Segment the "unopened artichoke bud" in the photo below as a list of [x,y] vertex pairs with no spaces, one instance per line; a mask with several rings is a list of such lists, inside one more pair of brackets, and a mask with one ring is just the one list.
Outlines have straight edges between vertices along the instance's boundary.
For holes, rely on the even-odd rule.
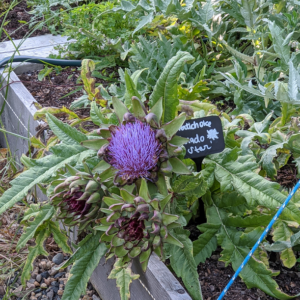
[[53,204],[59,210],[58,218],[62,219],[65,225],[70,226],[78,224],[79,226],[79,230],[83,230],[86,226],[102,216],[100,209],[104,192],[101,187],[99,179],[94,178],[94,176],[88,173],[82,172],[77,172],[76,176],[62,177],[57,181],[62,183],[58,184],[54,189],[54,193],[50,198]]
[[172,195],[170,194],[164,198],[160,195],[152,200],[144,195],[149,195],[146,181],[142,180],[138,198],[124,189],[120,189],[121,196],[112,194],[112,198],[104,196],[103,201],[109,208],[113,207],[114,210],[110,209],[103,209],[103,212],[109,215],[100,220],[101,225],[95,227],[95,229],[105,231],[101,238],[101,241],[110,241],[110,248],[107,254],[109,257],[113,253],[119,258],[128,259],[139,256],[144,271],[146,270],[148,261],[152,251],[154,251],[164,259],[163,250],[163,244],[166,242],[182,247],[184,246],[170,233],[171,228],[180,227],[180,224],[176,222],[179,217],[165,212],[166,207],[171,199]]
[[[168,176],[172,176],[172,172],[179,174],[191,174],[186,165],[178,158],[182,152],[181,147],[189,140],[175,135],[184,122],[186,117],[184,113],[180,115],[170,122],[163,124],[162,119],[162,113],[163,109],[161,100],[157,103],[155,109],[148,111],[137,97],[133,97],[131,111],[128,111],[122,102],[116,98],[113,98],[114,111],[119,120],[119,125],[113,125],[105,124],[105,128],[100,128],[97,132],[103,139],[88,140],[88,143],[83,142],[84,146],[94,149],[101,146],[98,152],[98,156],[111,165],[111,170],[115,172],[114,184],[119,187],[133,184],[139,179],[143,178],[154,183],[159,180],[163,180],[161,175]],[[166,162],[165,166],[161,165]]]

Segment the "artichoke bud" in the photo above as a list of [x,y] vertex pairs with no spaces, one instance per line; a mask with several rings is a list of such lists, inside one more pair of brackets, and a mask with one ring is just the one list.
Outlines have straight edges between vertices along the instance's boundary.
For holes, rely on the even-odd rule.
[[155,210],[153,213],[153,217],[150,219],[155,222],[161,223],[162,217],[160,212]]
[[159,247],[161,243],[161,239],[160,236],[155,236],[153,240],[153,247],[154,249],[158,247],[158,245]]
[[65,183],[68,183],[69,185],[69,183],[77,180],[80,179],[80,176],[71,176],[65,179]]
[[69,183],[65,181],[65,182],[62,183],[56,186],[54,190],[55,193],[59,191],[59,190],[64,188],[68,186],[69,184]]
[[182,147],[178,147],[178,148],[174,150],[174,153],[178,155],[180,155],[183,151]]
[[79,201],[85,200],[90,197],[92,193],[88,192],[84,192],[81,197],[80,197],[76,200]]
[[163,162],[169,159],[169,155],[167,151],[168,150],[163,149],[161,153],[160,154],[159,158],[161,162]]
[[78,186],[82,186],[86,185],[88,181],[83,179],[79,179],[77,180],[76,180],[71,183],[70,182],[69,188],[75,187]]
[[159,128],[158,120],[157,116],[153,113],[149,113],[149,114],[145,116],[145,120],[150,126],[155,128]]
[[118,204],[114,204],[110,206],[109,205],[109,209],[113,211],[117,211],[120,210],[121,206],[122,208],[123,203],[116,203]]
[[160,232],[160,226],[158,224],[154,223],[152,223],[152,227],[153,231],[150,233],[156,235]]
[[149,241],[146,241],[143,245],[141,249],[142,252],[147,251],[150,247],[150,245]]
[[108,146],[108,144],[104,145],[99,149],[99,150],[97,154],[99,157],[103,156],[105,153]]
[[166,161],[162,163],[161,166],[161,171],[167,176],[171,176],[172,172],[172,166],[169,161]]
[[135,211],[135,206],[132,204],[124,204],[121,209],[121,211],[124,211],[125,210],[129,212]]
[[97,134],[103,137],[103,138],[107,138],[111,137],[111,131],[108,129],[103,128],[99,128],[97,131]]
[[166,226],[162,226],[160,230],[160,236],[164,239],[166,239],[168,235],[168,231]]
[[133,114],[129,113],[130,112],[126,112],[123,117],[123,122],[135,122],[136,119]]
[[92,177],[92,175],[88,173],[84,172],[79,172],[75,175],[81,176],[79,177],[86,179],[91,179]]
[[134,258],[138,256],[141,252],[141,247],[134,247],[129,253],[129,257]]
[[124,245],[124,247],[127,251],[128,250],[132,249],[133,245],[134,244],[130,242],[126,242]]
[[159,139],[162,143],[163,141],[163,143],[167,141],[167,137],[165,132],[164,129],[158,129],[156,132],[156,139]]
[[134,201],[136,205],[140,205],[138,204],[142,203],[146,204],[147,202],[141,197],[138,197],[134,198]]
[[78,187],[74,187],[70,189],[70,194],[73,194],[80,191],[80,188]]
[[101,196],[100,193],[96,192],[95,192],[88,198],[87,203],[88,203],[90,204],[99,202],[101,200]]
[[106,232],[105,231],[106,235],[111,235],[117,232],[119,230],[116,228],[115,227],[112,223],[112,225],[110,225]]
[[116,220],[120,217],[120,213],[116,212],[113,212],[112,214],[107,217],[107,222],[110,222]]
[[95,181],[94,180],[90,180],[87,184],[85,188],[85,189],[87,192],[91,192],[95,191],[99,188],[99,184]]
[[138,219],[138,221],[147,220],[149,219],[149,217],[148,213],[144,213],[146,212],[142,213],[141,215]]
[[144,212],[148,213],[150,212],[149,208],[149,204],[141,204],[137,206],[136,211],[137,212]]

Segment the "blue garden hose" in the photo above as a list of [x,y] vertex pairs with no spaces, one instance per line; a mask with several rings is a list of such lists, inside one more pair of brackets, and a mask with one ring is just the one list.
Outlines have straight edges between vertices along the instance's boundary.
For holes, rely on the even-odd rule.
[[18,56],[10,57],[12,56],[4,58],[0,62],[0,68],[9,63],[14,62],[29,62],[34,63],[47,64],[59,66],[73,66],[80,67],[81,65],[81,60],[71,60],[55,59],[39,57],[31,56]]
[[234,282],[249,260],[260,244],[272,227],[274,223],[278,218],[293,196],[300,186],[300,179],[279,209],[262,234],[256,243],[246,257],[243,262],[239,267],[222,292],[218,298],[217,300],[222,300],[228,290]]

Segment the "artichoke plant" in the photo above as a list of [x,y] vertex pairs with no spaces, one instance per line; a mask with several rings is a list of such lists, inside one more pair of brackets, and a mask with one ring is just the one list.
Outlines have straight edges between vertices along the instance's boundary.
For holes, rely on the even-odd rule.
[[166,212],[167,208],[172,197],[172,193],[165,197],[159,194],[155,199],[150,199],[146,180],[143,179],[137,196],[124,189],[120,189],[120,196],[112,193],[112,197],[104,197],[103,200],[110,208],[101,210],[109,216],[100,219],[100,225],[95,227],[95,229],[105,231],[101,238],[101,242],[109,242],[109,250],[106,256],[113,255],[119,258],[123,258],[123,261],[126,262],[133,258],[138,257],[144,271],[146,271],[147,265],[150,256],[153,250],[160,258],[164,259],[163,247],[165,243],[175,244],[180,247],[184,246],[171,234],[171,230],[182,225],[176,221],[180,218],[175,215]]
[[91,174],[84,172],[78,172],[74,175],[69,177],[62,177],[55,181],[54,193],[50,199],[55,207],[58,209],[58,218],[63,220],[64,223],[69,226],[79,225],[79,230],[83,229],[90,223],[101,216],[101,211],[100,211],[102,200],[104,193],[99,179]]
[[137,97],[132,97],[132,103],[130,112],[120,100],[113,98],[114,111],[119,120],[119,125],[106,124],[99,129],[98,133],[102,139],[88,140],[87,144],[83,141],[83,145],[94,149],[98,146],[101,146],[98,152],[98,156],[108,163],[115,172],[114,180],[114,184],[119,187],[132,184],[141,178],[156,183],[160,189],[160,192],[166,192],[166,189],[164,176],[171,176],[172,172],[179,174],[191,174],[186,166],[178,157],[184,157],[185,151],[183,145],[189,140],[175,135],[186,119],[185,113],[183,113],[169,123],[162,124],[162,101],[158,101],[149,112]]

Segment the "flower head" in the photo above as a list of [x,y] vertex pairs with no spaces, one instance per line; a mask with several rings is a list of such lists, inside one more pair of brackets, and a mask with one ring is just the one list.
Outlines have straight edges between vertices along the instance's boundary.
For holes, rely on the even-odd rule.
[[156,181],[151,175],[151,171],[158,171],[158,165],[159,156],[162,150],[162,146],[160,141],[156,137],[155,131],[151,129],[150,125],[137,121],[133,123],[127,123],[118,127],[115,127],[109,144],[107,148],[107,154],[104,158],[107,162],[111,164],[114,168],[118,170],[118,176],[129,183],[133,183],[137,178],[145,178],[152,181]]
[[150,199],[146,181],[142,179],[139,196],[134,195],[125,190],[120,190],[121,197],[117,195],[113,194],[109,197],[104,197],[103,201],[108,205],[108,209],[103,209],[104,213],[109,215],[96,221],[101,224],[94,229],[106,232],[101,237],[101,242],[110,242],[110,247],[107,256],[113,253],[119,258],[130,259],[138,256],[144,270],[146,270],[147,265],[150,255],[153,251],[162,258],[164,257],[163,248],[164,243],[170,243],[182,247],[182,245],[172,234],[172,229],[182,226],[177,221],[180,217],[164,212],[173,195],[169,194],[165,197],[161,195],[157,194],[159,198]]
[[77,200],[80,199],[83,195],[84,193],[80,191],[73,193],[70,191],[69,191],[65,193],[63,197],[64,198],[63,203],[65,203],[67,204],[66,209],[67,209],[69,213],[74,213],[74,215],[78,215],[82,216],[86,215],[91,207],[91,204],[90,204],[85,201],[81,201]]
[[172,176],[173,172],[180,174],[190,174],[190,170],[187,167],[181,160],[184,156],[184,145],[189,140],[175,135],[185,121],[186,115],[183,113],[170,122],[162,124],[162,102],[160,101],[148,112],[143,103],[136,97],[132,97],[132,111],[128,111],[124,104],[118,99],[113,97],[114,112],[119,121],[118,126],[105,124],[98,129],[98,133],[103,139],[89,139],[88,142],[82,142],[83,146],[93,149],[98,149],[98,156],[111,165],[111,170],[116,169],[114,180],[114,184],[119,187],[133,184],[138,178],[143,178],[154,183],[159,181],[158,185],[163,189],[164,183],[164,176]]
[[54,193],[51,199],[52,203],[59,210],[59,217],[66,225],[71,226],[79,223],[79,230],[83,229],[86,226],[101,215],[100,209],[103,193],[100,182],[90,174],[82,172],[79,172],[74,176],[63,178],[54,181]]

